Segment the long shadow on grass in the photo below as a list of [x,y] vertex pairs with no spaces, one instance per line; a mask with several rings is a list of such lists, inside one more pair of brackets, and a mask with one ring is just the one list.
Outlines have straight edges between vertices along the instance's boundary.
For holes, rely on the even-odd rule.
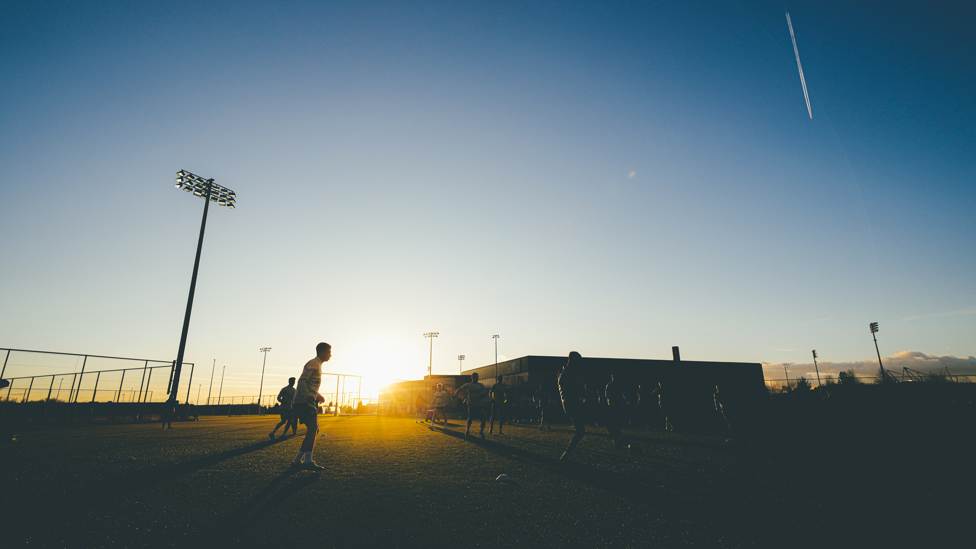
[[[216,525],[201,537],[205,539],[209,538],[215,546],[223,546],[230,540],[242,538],[250,527],[256,526],[261,519],[275,509],[288,508],[288,500],[295,494],[313,484],[320,478],[320,474],[299,472],[287,470],[273,480],[264,488],[238,509],[232,512],[228,518]],[[292,506],[296,509],[301,506]]]
[[[567,480],[582,483],[599,490],[609,492],[648,509],[649,515],[665,518],[676,524],[680,522],[691,523],[699,531],[729,543],[729,535],[743,539],[754,538],[755,518],[749,516],[749,509],[732,509],[726,502],[686,498],[671,491],[663,490],[659,485],[651,485],[638,476],[624,474],[591,466],[570,460],[563,461],[490,440],[469,436],[468,441],[486,450],[522,463],[545,468],[549,473]],[[463,433],[445,431],[446,435],[463,439]]]

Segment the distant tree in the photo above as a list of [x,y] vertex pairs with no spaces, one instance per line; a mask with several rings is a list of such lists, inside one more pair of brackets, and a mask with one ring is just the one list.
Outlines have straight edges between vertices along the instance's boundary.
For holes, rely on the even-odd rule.
[[927,382],[938,383],[944,383],[950,381],[945,374],[941,372],[936,373],[930,373],[927,378]]
[[835,385],[837,382],[833,375],[829,374],[828,374],[824,376],[824,382],[823,380],[824,385]]
[[801,376],[798,379],[795,384],[794,389],[801,392],[808,391],[812,388],[809,382],[806,378]]
[[860,382],[855,375],[853,369],[848,369],[850,370],[839,372],[839,381],[842,386],[847,386],[856,385],[860,383]]

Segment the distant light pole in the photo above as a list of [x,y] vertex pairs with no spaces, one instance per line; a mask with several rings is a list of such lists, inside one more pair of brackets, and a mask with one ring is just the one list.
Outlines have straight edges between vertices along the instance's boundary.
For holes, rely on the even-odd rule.
[[793,363],[783,363],[784,371],[785,373],[786,371],[786,386],[788,390],[789,388],[788,367]]
[[178,173],[175,187],[184,190],[204,199],[205,203],[193,270],[177,359],[174,367],[172,385],[169,400],[174,402],[178,393],[179,383],[188,331],[201,253],[207,218],[209,203],[214,202],[221,206],[226,206],[231,209],[235,209],[236,194],[231,190],[214,183],[214,179],[206,179],[181,169]]
[[498,371],[497,346],[497,341],[500,336],[496,334],[492,336],[494,340],[495,346],[495,376],[497,380]]
[[882,382],[886,381],[886,376],[878,348],[877,340],[875,334],[879,331],[879,327],[878,322],[873,322],[869,324],[870,331],[872,335],[876,349],[876,352],[879,360],[879,364],[881,377]]
[[465,355],[458,355],[459,365],[459,375],[462,373],[463,369],[463,362],[465,359]]
[[223,366],[222,367],[222,374],[219,392],[218,401],[218,406],[221,402],[222,396],[222,388],[223,384],[226,365],[225,365]]
[[208,405],[211,404],[212,388],[213,379],[215,367],[215,359],[214,359],[212,367],[212,374],[210,382],[210,386],[208,390]]
[[259,387],[259,394],[258,407],[259,415],[261,415],[261,399],[263,392],[263,381],[265,369],[267,352],[272,349],[269,347],[265,347],[258,350],[264,354],[264,359],[262,367],[262,372],[261,379]]
[[438,337],[439,333],[435,332],[424,333],[424,338],[430,338],[430,358],[428,376],[428,384],[429,386],[431,381],[432,375],[432,352],[433,338]]
[[818,369],[817,362],[818,355],[816,350],[812,350],[812,353],[815,366],[815,370],[817,375],[818,383],[818,387],[820,387],[821,386],[821,382]]
[[202,389],[202,384],[198,384],[198,397],[196,400],[196,405],[199,406],[199,403],[200,393]]

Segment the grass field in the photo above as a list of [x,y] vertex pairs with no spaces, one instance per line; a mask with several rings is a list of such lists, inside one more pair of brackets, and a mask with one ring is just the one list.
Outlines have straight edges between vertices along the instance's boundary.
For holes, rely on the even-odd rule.
[[[569,464],[557,460],[571,435],[567,425],[545,433],[526,425],[506,426],[505,434],[467,442],[460,438],[464,424],[454,419],[448,432],[430,431],[408,418],[323,416],[315,459],[326,471],[286,473],[302,436],[271,440],[266,436],[278,417],[206,418],[162,431],[157,424],[90,425],[39,429],[6,436],[2,444],[4,523],[0,546],[9,547],[671,547],[683,546],[764,547],[887,545],[947,546],[956,534],[968,533],[972,510],[972,472],[952,473],[971,462],[972,433],[960,437],[935,429],[906,437],[891,433],[742,436],[629,431],[645,448],[640,456],[615,451],[603,428],[592,428]],[[503,472],[516,481],[511,484],[494,481]]]

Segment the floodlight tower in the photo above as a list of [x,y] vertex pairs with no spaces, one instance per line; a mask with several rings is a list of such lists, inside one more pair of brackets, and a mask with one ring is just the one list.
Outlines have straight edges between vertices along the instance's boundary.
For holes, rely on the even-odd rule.
[[226,206],[231,209],[235,209],[236,195],[232,190],[215,184],[213,179],[206,179],[181,169],[177,174],[175,187],[191,193],[204,199],[205,203],[197,248],[182,332],[177,359],[175,363],[170,397],[169,401],[175,401],[178,389],[190,319],[193,300],[206,224],[208,211],[209,203],[214,202],[221,206]]
[[465,359],[465,355],[458,355],[459,365],[459,376],[463,370],[463,362]]
[[818,355],[816,350],[812,350],[812,353],[815,366],[815,370],[817,375],[818,381],[818,387],[821,386],[821,382],[818,369],[817,362]]
[[262,372],[261,379],[259,387],[259,396],[258,407],[259,415],[261,415],[261,399],[263,392],[263,381],[265,370],[267,352],[272,349],[269,347],[265,347],[258,350],[263,353],[264,353],[264,357],[262,367]]
[[786,386],[789,391],[789,388],[788,367],[793,363],[791,362],[787,363],[783,363],[784,371],[786,374]]
[[494,340],[495,344],[495,377],[497,380],[498,371],[497,364],[498,366],[497,359],[497,341],[500,336],[496,334],[492,336]]
[[430,338],[430,358],[428,374],[428,384],[430,385],[432,374],[432,352],[433,338],[438,337],[439,333],[435,332],[429,332],[424,334],[424,338]]
[[869,324],[870,331],[872,335],[876,349],[876,352],[879,360],[879,364],[881,376],[881,380],[884,381],[886,380],[886,375],[883,366],[875,334],[879,331],[878,322],[873,322]]

